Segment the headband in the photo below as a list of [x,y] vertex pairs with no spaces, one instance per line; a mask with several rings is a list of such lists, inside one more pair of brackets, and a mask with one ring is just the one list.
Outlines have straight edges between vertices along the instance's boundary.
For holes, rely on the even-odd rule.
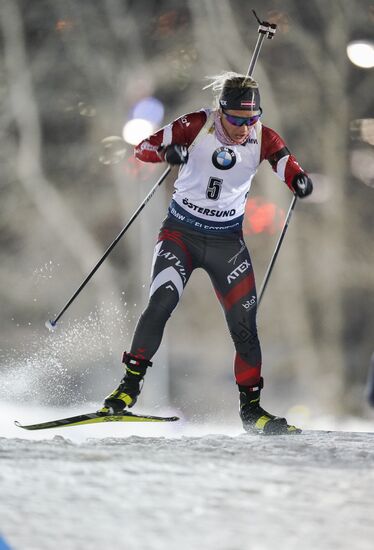
[[258,87],[238,87],[232,88],[228,87],[223,89],[219,101],[220,106],[223,108],[233,110],[248,110],[260,113],[260,95]]

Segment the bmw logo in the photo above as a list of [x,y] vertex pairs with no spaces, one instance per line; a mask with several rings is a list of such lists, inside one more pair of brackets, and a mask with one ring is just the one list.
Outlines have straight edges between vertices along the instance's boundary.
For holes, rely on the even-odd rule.
[[235,165],[236,161],[236,157],[235,152],[231,149],[227,147],[220,147],[213,152],[212,159],[213,165],[217,168],[221,170],[227,170],[231,168]]

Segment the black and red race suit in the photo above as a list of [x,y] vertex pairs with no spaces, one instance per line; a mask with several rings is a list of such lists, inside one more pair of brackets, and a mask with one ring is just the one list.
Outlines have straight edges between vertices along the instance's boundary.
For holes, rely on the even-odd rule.
[[158,151],[161,145],[176,144],[189,146],[193,143],[187,163],[181,167],[174,185],[174,192],[167,216],[160,231],[154,254],[149,303],[138,322],[131,346],[131,353],[150,360],[160,345],[165,325],[178,302],[193,270],[199,267],[207,271],[223,310],[236,352],[234,365],[236,383],[244,387],[258,385],[261,374],[261,350],[256,327],[257,296],[252,262],[242,234],[242,223],[246,199],[254,176],[260,163],[265,159],[269,161],[276,174],[292,189],[292,182],[295,176],[303,171],[278,134],[259,122],[251,126],[248,138],[244,144],[228,145],[219,141],[213,126],[199,135],[211,111],[207,109],[182,116],[139,144],[135,149],[136,158],[146,162],[162,162]]

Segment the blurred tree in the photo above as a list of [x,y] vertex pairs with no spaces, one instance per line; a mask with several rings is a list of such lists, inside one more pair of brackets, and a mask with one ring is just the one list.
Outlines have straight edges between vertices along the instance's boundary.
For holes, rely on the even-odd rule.
[[[259,314],[268,397],[279,401],[280,412],[300,398],[317,410],[362,411],[361,396],[372,346],[373,266],[371,189],[361,184],[351,173],[351,150],[361,145],[349,140],[350,121],[372,117],[372,72],[353,68],[346,57],[346,44],[352,39],[373,33],[372,1],[363,0],[352,9],[352,2],[256,0],[246,7],[241,0],[191,0],[181,3],[174,0],[22,1],[3,0],[0,7],[2,52],[0,60],[0,157],[2,161],[1,200],[1,292],[2,350],[16,345],[22,339],[37,341],[44,328],[28,328],[29,319],[40,321],[60,307],[102,254],[149,189],[162,167],[138,166],[129,147],[114,163],[101,164],[103,137],[119,136],[135,102],[147,96],[156,96],[165,105],[165,121],[211,103],[210,93],[202,90],[205,76],[227,70],[246,71],[257,36],[257,25],[249,9],[279,24],[275,39],[265,43],[255,74],[261,87],[265,123],[279,131],[304,168],[314,176],[316,190],[310,201],[299,202]],[[231,376],[232,346],[224,328],[224,320],[207,278],[197,272],[169,326],[172,395],[179,403],[184,393],[186,410],[192,410],[191,400],[198,400],[202,413],[218,407],[233,410],[234,389]],[[146,295],[153,243],[172,189],[171,177],[138,223],[115,250],[65,318],[84,318],[98,307],[103,318],[94,337],[105,353],[113,346],[116,353],[129,343],[130,335]],[[268,166],[261,166],[250,196],[270,201],[285,212],[292,197],[284,186],[280,185]],[[246,236],[256,269],[258,287],[278,237],[264,234]],[[101,397],[114,381],[105,374],[94,376],[93,395]],[[34,274],[53,261],[53,272],[36,287]],[[81,361],[91,364],[92,358],[82,345]],[[68,361],[61,339],[60,361]],[[109,358],[96,366],[112,366]],[[122,315],[113,309],[113,304],[120,304]],[[212,392],[212,378],[218,381]],[[195,395],[197,379],[200,397]],[[107,331],[101,342],[99,334]]]

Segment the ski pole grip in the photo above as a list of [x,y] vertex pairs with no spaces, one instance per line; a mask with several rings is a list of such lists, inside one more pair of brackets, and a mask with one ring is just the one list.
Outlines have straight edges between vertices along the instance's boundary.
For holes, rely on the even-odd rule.
[[277,27],[277,25],[275,24],[264,21],[265,22],[261,22],[258,28],[258,33],[261,34],[265,34],[268,39],[272,39],[274,37]]
[[269,39],[273,39],[274,36],[276,32],[277,26],[276,24],[272,24],[270,23],[268,28],[268,32],[267,37]]
[[268,33],[269,23],[264,21],[265,22],[260,23],[259,27],[258,28],[258,33],[260,34],[264,34],[266,35]]
[[273,23],[270,23],[266,21],[261,21],[258,16],[254,9],[252,11],[255,17],[259,24],[258,31],[259,34],[263,34],[265,38],[265,35],[268,39],[272,39],[274,37],[277,27],[277,25]]

